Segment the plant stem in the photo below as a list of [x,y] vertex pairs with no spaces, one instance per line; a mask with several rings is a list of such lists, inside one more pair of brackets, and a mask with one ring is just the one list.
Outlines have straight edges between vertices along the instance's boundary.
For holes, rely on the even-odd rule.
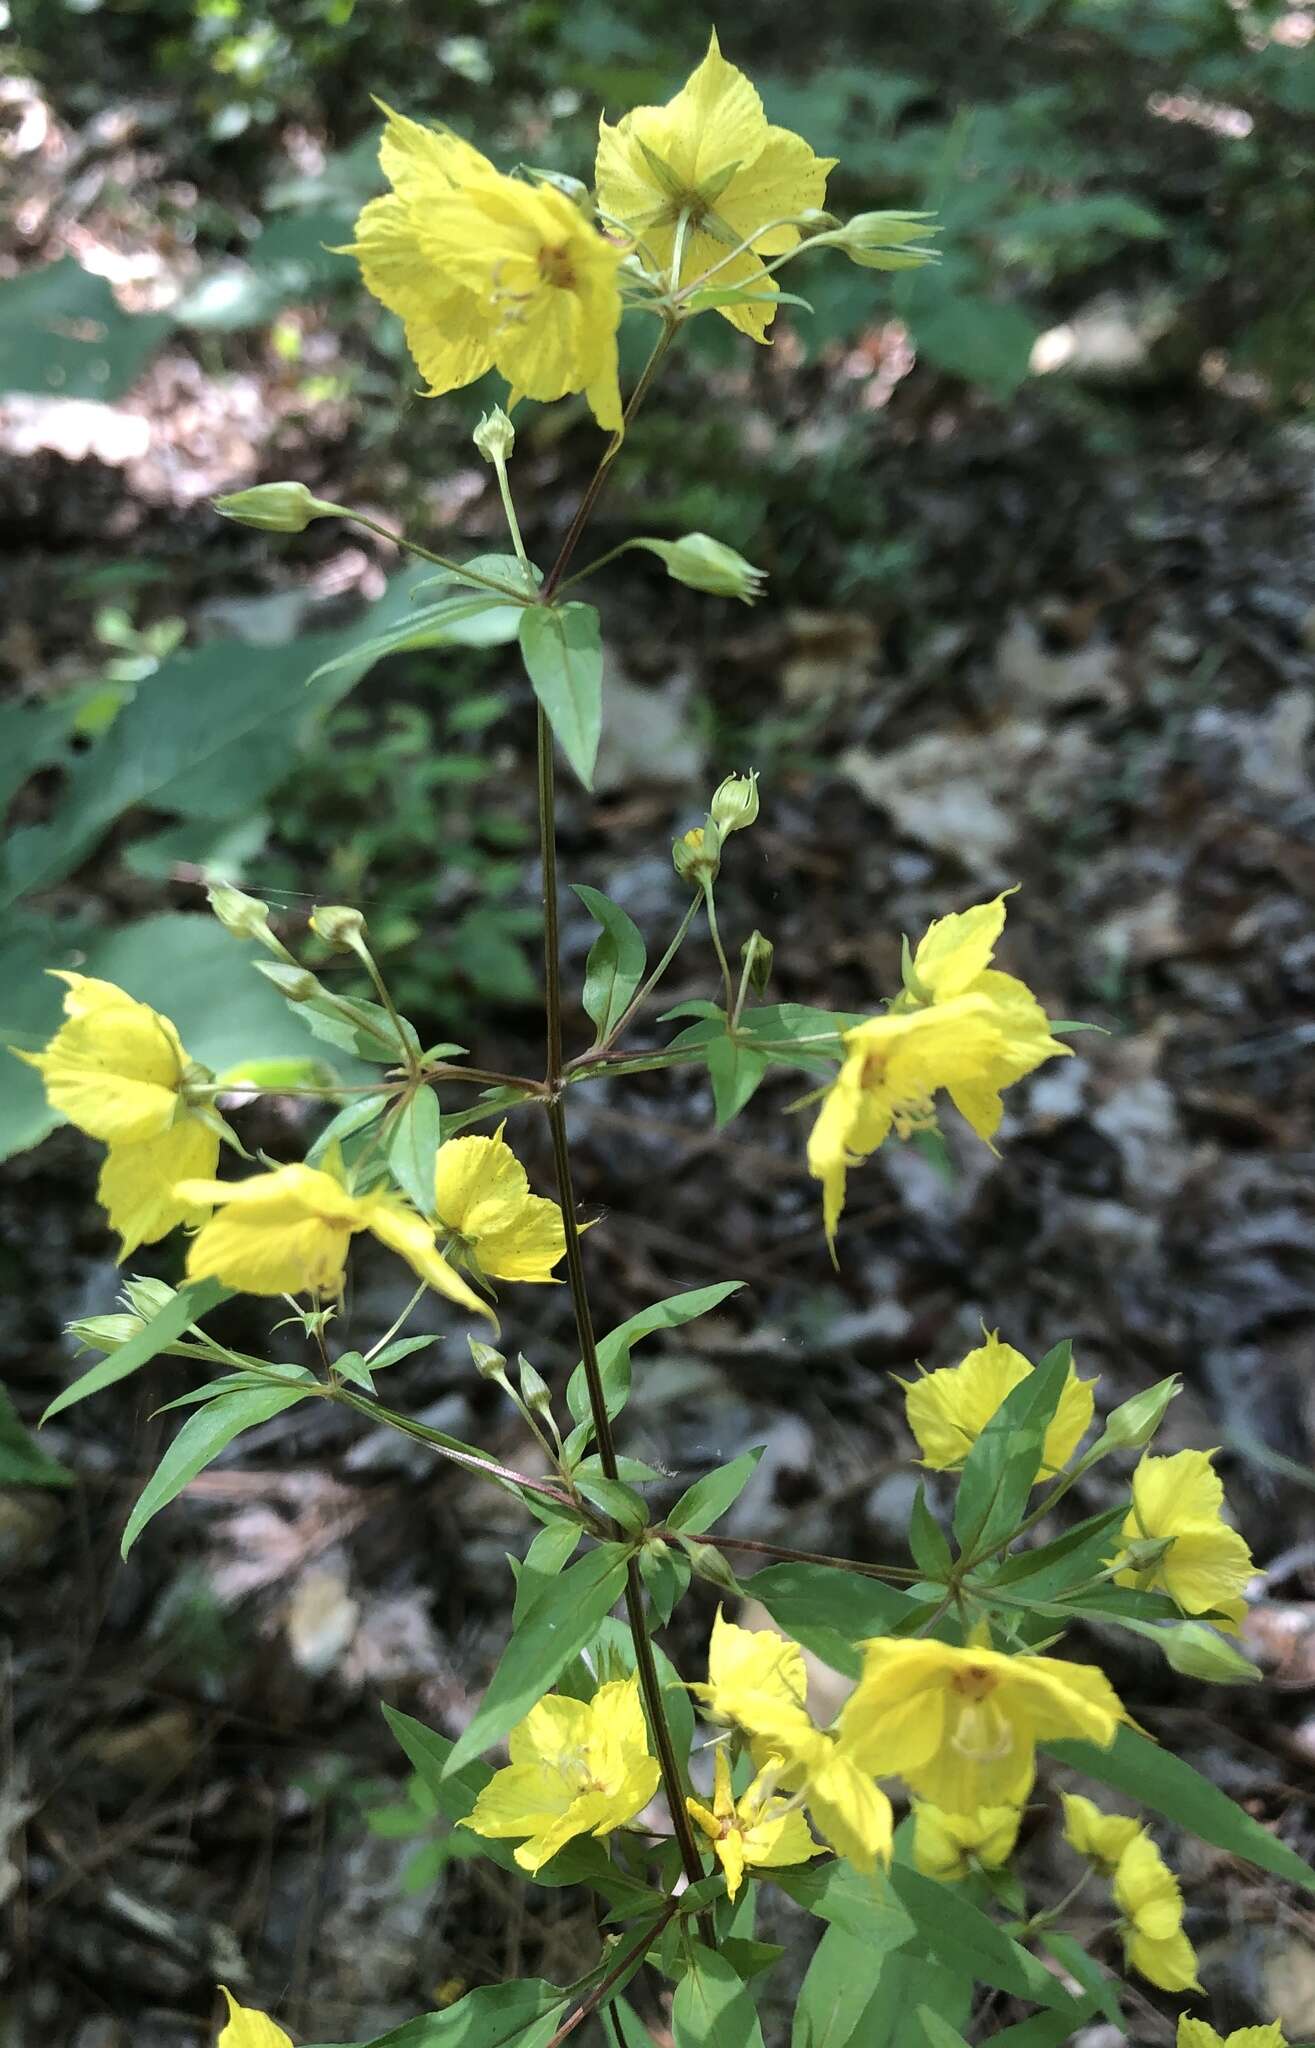
[[560,1507],[573,1510],[579,1505],[558,1487],[502,1465],[489,1458],[455,1448],[441,1433],[350,1391],[339,1383],[328,1397],[355,1410],[375,1422],[382,1422],[434,1450],[441,1456],[481,1476],[551,1500]]
[[530,566],[525,550],[509,482],[505,456],[499,455],[494,458],[494,462],[500,494],[515,555],[522,566],[528,573]]
[[549,2039],[544,2048],[557,2048],[589,2017],[599,2008],[680,1910],[681,1900],[679,1896],[668,1897],[664,1911],[642,1937],[623,1954],[594,1989]]
[[710,934],[723,977],[725,993],[728,1031],[732,1029],[732,1015],[735,1005],[735,989],[733,977],[721,938],[716,915],[713,884],[710,878],[705,878],[703,885]]
[[[777,1545],[767,1541],[726,1537],[719,1533],[716,1538],[716,1547],[744,1550],[782,1561],[817,1564],[894,1582],[917,1583],[926,1575],[906,1568],[883,1566],[861,1561]],[[655,1532],[669,1540],[676,1540],[677,1532],[662,1529]]]
[[516,590],[509,584],[470,569],[448,557],[437,554],[412,541],[405,536],[394,532],[362,514],[348,511],[346,515],[352,522],[360,525],[399,548],[435,565],[455,572],[466,581],[499,593],[521,605],[527,601],[524,589]]

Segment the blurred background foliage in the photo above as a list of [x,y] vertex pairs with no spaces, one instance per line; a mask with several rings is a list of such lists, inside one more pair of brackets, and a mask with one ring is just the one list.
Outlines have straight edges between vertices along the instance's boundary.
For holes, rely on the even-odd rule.
[[[776,117],[839,156],[834,205],[935,208],[942,222],[942,264],[875,289],[870,272],[812,259],[790,277],[813,311],[779,328],[799,398],[782,397],[772,432],[734,403],[706,411],[692,433],[681,411],[653,411],[628,450],[628,489],[656,528],[704,527],[763,557],[796,602],[928,612],[923,541],[870,486],[864,437],[804,408],[840,364],[914,378],[902,416],[929,411],[946,378],[998,406],[1031,381],[1044,407],[1093,450],[1136,433],[1136,404],[1206,371],[1278,414],[1308,405],[1315,226],[1315,59],[1308,11],[1222,0],[953,0],[864,13],[823,0],[802,19],[761,4],[737,8],[731,39]],[[215,383],[265,378],[277,387],[260,435],[201,480],[220,488],[283,469],[272,442],[432,528],[435,479],[455,480],[447,522],[475,492],[463,433],[484,393],[418,406],[397,325],[366,300],[341,245],[379,180],[372,94],[475,135],[499,157],[589,175],[595,113],[668,94],[702,45],[708,17],[686,4],[455,0],[436,27],[423,8],[298,0],[267,8],[236,0],[46,0],[15,10],[7,140],[22,186],[0,278],[0,390],[21,405],[118,404],[165,360],[184,358]],[[340,702],[367,662],[308,695],[301,686],[328,638],[293,575],[300,556],[218,532],[194,489],[185,528],[162,555],[158,510],[118,544],[82,513],[54,600],[66,664],[54,690],[20,672],[2,724],[5,797],[17,803],[3,875],[5,1026],[26,1041],[45,1032],[54,999],[31,980],[36,961],[82,953],[105,972],[124,921],[188,909],[177,885],[213,871],[285,892],[373,899],[382,950],[400,958],[404,999],[464,1030],[468,1006],[530,1000],[525,807],[505,794],[508,694],[474,656],[393,662],[384,694]],[[687,376],[720,375],[742,397],[777,378],[714,319],[689,336]],[[558,447],[578,407],[531,423],[527,447],[545,483],[576,458]],[[722,736],[762,762],[802,732],[766,715]],[[45,1128],[33,1088],[0,1127],[7,1148]],[[196,972],[224,971],[226,940],[196,935]],[[24,119],[62,123],[60,147],[24,139]],[[252,996],[273,1051],[287,1022]],[[441,931],[430,875],[445,875]]]

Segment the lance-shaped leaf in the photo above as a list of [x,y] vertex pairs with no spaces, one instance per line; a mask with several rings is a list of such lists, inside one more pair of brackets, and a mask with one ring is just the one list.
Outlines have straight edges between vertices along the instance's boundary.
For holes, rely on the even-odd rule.
[[619,1022],[643,978],[647,958],[645,942],[635,923],[623,909],[589,886],[575,884],[575,893],[602,928],[588,955],[582,1002],[587,1015],[596,1026],[598,1043],[604,1042]]
[[185,1288],[171,1298],[151,1321],[143,1325],[140,1333],[99,1361],[51,1402],[42,1419],[46,1422],[64,1410],[136,1372],[172,1344],[205,1312],[230,1296],[230,1291],[216,1281],[207,1280]]
[[524,664],[535,693],[568,760],[585,787],[590,789],[601,732],[603,666],[599,616],[594,607],[575,601],[559,606],[529,605],[520,616],[519,638]]
[[243,1431],[268,1420],[307,1397],[302,1389],[252,1389],[223,1393],[190,1417],[169,1447],[132,1510],[121,1541],[121,1552],[125,1556],[148,1521],[171,1501]]
[[[738,1280],[691,1290],[668,1298],[636,1314],[603,1338],[597,1346],[598,1361],[608,1415],[615,1419],[628,1399],[631,1380],[631,1348],[643,1338],[659,1330],[675,1328],[708,1312],[745,1284]],[[583,1365],[576,1366],[567,1387],[567,1405],[576,1423],[585,1424],[590,1420],[590,1405]]]

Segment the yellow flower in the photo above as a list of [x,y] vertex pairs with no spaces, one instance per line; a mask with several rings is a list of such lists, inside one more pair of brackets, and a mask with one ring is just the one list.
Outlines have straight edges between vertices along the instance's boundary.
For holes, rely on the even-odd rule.
[[711,1810],[692,1798],[685,1800],[688,1812],[713,1845],[714,1853],[725,1871],[728,1897],[734,1900],[741,1886],[745,1868],[779,1867],[808,1860],[821,1852],[801,1811],[791,1809],[775,1790],[781,1772],[775,1763],[769,1763],[754,1779],[737,1803],[733,1795],[729,1760],[723,1746],[718,1746],[715,1753],[713,1802]]
[[976,1867],[997,1868],[1005,1863],[1014,1848],[1022,1814],[1017,1806],[985,1807],[966,1814],[947,1812],[926,1802],[915,1801],[914,1861],[919,1872],[946,1882],[959,1882],[971,1875]]
[[228,2005],[229,2017],[215,2048],[294,2048],[290,2038],[284,2030],[256,2009],[239,2006],[225,1986],[219,1988]]
[[1144,1569],[1127,1568],[1116,1575],[1116,1583],[1166,1592],[1188,1615],[1216,1611],[1236,1630],[1246,1611],[1244,1590],[1255,1569],[1249,1548],[1241,1535],[1222,1520],[1223,1488],[1210,1463],[1215,1453],[1187,1450],[1168,1457],[1144,1456],[1132,1474],[1132,1509],[1120,1532],[1125,1541],[1167,1540],[1169,1548],[1157,1562]]
[[265,1296],[308,1292],[333,1297],[342,1291],[348,1249],[352,1235],[365,1229],[405,1259],[427,1286],[496,1323],[491,1310],[437,1251],[432,1225],[398,1198],[379,1192],[356,1197],[329,1173],[303,1165],[290,1165],[239,1181],[185,1181],[176,1192],[188,1203],[213,1205],[217,1211],[192,1240],[187,1259],[188,1280],[213,1278],[238,1291]]
[[550,1694],[541,1699],[509,1736],[510,1765],[493,1775],[462,1824],[487,1838],[527,1837],[514,1852],[516,1862],[532,1875],[576,1835],[591,1833],[601,1838],[640,1811],[652,1797],[660,1780],[660,1766],[650,1754],[637,1678],[603,1684],[589,1703]]
[[777,288],[759,260],[792,250],[801,238],[792,218],[823,204],[827,176],[836,160],[818,158],[802,137],[767,123],[759,95],[744,73],[722,57],[714,30],[707,54],[679,92],[663,106],[637,107],[613,126],[601,120],[596,172],[600,211],[635,235],[642,251],[666,274],[671,272],[679,223],[686,222],[678,284],[700,277],[741,243],[749,245],[717,269],[715,286],[745,286],[767,303],[733,305],[718,309],[738,330],[761,342],[775,313]]
[[1004,892],[991,902],[933,922],[909,963],[905,987],[886,1013],[843,1034],[844,1061],[814,1124],[808,1145],[809,1172],[823,1183],[824,1221],[831,1242],[843,1207],[847,1169],[879,1148],[893,1129],[901,1138],[935,1125],[934,1095],[942,1088],[977,1135],[990,1144],[1004,1114],[1000,1091],[1050,1058],[1071,1051],[1052,1036],[1044,1011],[1023,982],[988,967],[1005,920]]
[[759,1770],[775,1767],[780,1788],[806,1804],[816,1827],[831,1846],[862,1870],[890,1857],[893,1830],[893,1813],[871,1770],[857,1766],[848,1746],[831,1732],[817,1729],[806,1708],[807,1669],[799,1646],[770,1630],[750,1631],[727,1622],[719,1608],[709,1647],[709,1682],[690,1685],[710,1719],[742,1729]]
[[188,1057],[170,1020],[108,982],[69,972],[57,973],[68,986],[64,1001],[66,1021],[40,1054],[15,1053],[40,1073],[52,1107],[109,1148],[96,1193],[121,1241],[121,1260],[143,1243],[157,1242],[178,1224],[199,1224],[208,1211],[175,1195],[175,1183],[186,1176],[214,1174],[220,1148],[217,1131],[187,1105],[185,1083],[210,1077]]
[[967,1814],[979,1808],[1023,1804],[1035,1777],[1036,1742],[1077,1737],[1108,1748],[1126,1714],[1106,1677],[1093,1667],[1036,1655],[1007,1656],[980,1646],[956,1647],[937,1642],[878,1638],[866,1642],[863,1674],[838,1723],[839,1735],[858,1767],[903,1776],[913,1793],[948,1811]]
[[1144,1829],[1129,1845],[1118,1862],[1113,1881],[1114,1898],[1123,1916],[1121,1932],[1127,1963],[1159,1988],[1178,1992],[1198,1987],[1196,1954],[1182,1929],[1183,1905],[1179,1884]]
[[439,1147],[435,1165],[436,1214],[443,1227],[459,1236],[478,1270],[488,1278],[527,1282],[551,1282],[552,1269],[564,1255],[565,1241],[561,1212],[555,1201],[531,1195],[526,1172],[502,1137],[503,1123],[494,1136],[455,1137]]
[[1121,1857],[1142,1832],[1142,1824],[1133,1817],[1106,1813],[1083,1795],[1062,1793],[1065,1838],[1076,1852],[1093,1863],[1107,1878],[1112,1877]]
[[494,366],[512,386],[509,407],[525,396],[545,401],[583,390],[601,427],[621,427],[616,334],[622,309],[616,273],[627,251],[600,235],[564,193],[502,175],[479,152],[447,131],[429,129],[385,109],[388,118],[379,158],[394,190],[363,208],[352,247],[368,290],[404,322],[407,344],[433,396],[467,385]]
[[1277,2020],[1267,2025],[1241,2028],[1223,2037],[1205,2021],[1182,2014],[1178,2021],[1176,2048],[1287,2048],[1282,2023]]
[[[918,1443],[924,1465],[934,1470],[960,1470],[971,1448],[1006,1398],[1034,1369],[1028,1358],[991,1332],[983,1344],[968,1353],[957,1367],[936,1370],[906,1385],[905,1398],[907,1421]],[[1067,1463],[1090,1424],[1094,1408],[1093,1381],[1081,1381],[1071,1366],[1056,1413],[1046,1432],[1040,1476],[1052,1476]]]

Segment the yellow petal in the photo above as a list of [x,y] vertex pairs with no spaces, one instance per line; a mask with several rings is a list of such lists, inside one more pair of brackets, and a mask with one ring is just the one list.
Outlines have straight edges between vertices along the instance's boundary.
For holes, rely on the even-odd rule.
[[401,1256],[430,1288],[461,1306],[484,1317],[497,1328],[497,1317],[487,1303],[482,1300],[437,1250],[432,1224],[398,1200],[388,1197],[372,1197],[363,1220],[373,1235]]
[[197,1226],[210,1214],[208,1206],[180,1199],[175,1190],[176,1183],[191,1177],[212,1177],[218,1162],[219,1138],[201,1119],[184,1114],[167,1131],[146,1140],[111,1144],[99,1177],[96,1197],[107,1212],[110,1225],[121,1236],[120,1262],[143,1244],[158,1241],[178,1225]]
[[[1205,2021],[1181,2015],[1178,2021],[1175,2048],[1226,2048],[1225,2040]],[[1228,2038],[1227,2048],[1233,2048],[1233,2044],[1241,2038],[1238,2034],[1231,2034]],[[1247,2029],[1246,2034],[1269,2034],[1271,2029]],[[1281,2034],[1275,2048],[1281,2048]]]
[[469,1136],[450,1139],[439,1147],[435,1162],[435,1208],[439,1221],[449,1230],[472,1237],[483,1210],[488,1212],[483,1221],[494,1222],[504,1208],[513,1209],[529,1195],[527,1172],[502,1137],[503,1124],[493,1136]]
[[761,148],[751,162],[736,173],[717,201],[717,212],[744,240],[753,237],[756,250],[767,255],[781,254],[799,240],[799,231],[794,226],[763,230],[764,223],[819,208],[824,204],[827,176],[837,160],[819,158],[800,136],[780,127],[767,127]]
[[889,1800],[870,1773],[859,1769],[842,1745],[832,1744],[809,1773],[806,1790],[807,1805],[816,1827],[832,1848],[862,1871],[890,1861],[893,1841],[893,1814]]
[[738,1830],[733,1828],[728,1833],[719,1836],[715,1843],[715,1853],[725,1872],[728,1898],[733,1901],[742,1885],[745,1865],[744,1843]]
[[[957,1367],[939,1369],[910,1384],[905,1391],[906,1415],[927,1467],[938,1470],[960,1469],[968,1453],[1010,1392],[1035,1369],[1025,1356],[991,1332],[982,1345],[969,1352]],[[1094,1382],[1080,1381],[1071,1366],[1053,1419],[1047,1430],[1038,1479],[1051,1476],[1065,1465],[1090,1424],[1094,1410]]]
[[1181,1928],[1183,1905],[1180,1886],[1150,1836],[1140,1830],[1119,1859],[1113,1881],[1114,1898],[1124,1916],[1147,1938],[1157,1941],[1167,1940]]
[[389,182],[401,197],[424,202],[473,178],[493,173],[492,163],[473,146],[447,128],[435,128],[416,122],[378,101],[388,120],[380,142],[379,162]]
[[352,250],[360,264],[366,289],[403,321],[408,349],[425,379],[430,396],[462,388],[486,372],[493,362],[490,322],[474,290],[446,277],[419,209],[390,194],[367,204],[358,218]]
[[63,1002],[67,1020],[40,1054],[17,1053],[17,1057],[40,1071],[50,1105],[85,1132],[105,1142],[137,1141],[156,1136],[169,1127],[176,1113],[186,1058],[171,1021],[110,983],[62,971],[57,976],[69,985]]
[[546,1764],[557,1769],[570,1759],[582,1756],[588,1738],[591,1716],[590,1703],[550,1693],[540,1699],[508,1737],[508,1751],[513,1764]]
[[259,2010],[239,2006],[225,1986],[220,1989],[228,2005],[228,2020],[218,2039],[217,2048],[293,2048],[290,2036]]
[[188,1250],[188,1279],[215,1278],[236,1290],[257,1295],[310,1292],[326,1296],[340,1294],[350,1234],[361,1225],[362,1207],[329,1174],[297,1164],[235,1182],[183,1179],[173,1190],[181,1202],[216,1206],[216,1213],[200,1230]]
[[1092,1801],[1081,1795],[1064,1793],[1062,1797],[1065,1819],[1064,1836],[1076,1852],[1112,1873],[1124,1853],[1142,1831],[1141,1823],[1131,1816],[1106,1814]]
[[963,912],[950,914],[933,921],[915,950],[913,961],[914,978],[938,1002],[965,993],[988,967],[1003,930],[1006,917],[1006,897],[1014,891],[1006,890],[990,901]]
[[1125,1957],[1129,1965],[1158,1987],[1171,1992],[1201,1989],[1197,1974],[1197,1956],[1187,1936],[1180,1931],[1166,1940],[1156,1941],[1136,1932],[1124,1935]]

